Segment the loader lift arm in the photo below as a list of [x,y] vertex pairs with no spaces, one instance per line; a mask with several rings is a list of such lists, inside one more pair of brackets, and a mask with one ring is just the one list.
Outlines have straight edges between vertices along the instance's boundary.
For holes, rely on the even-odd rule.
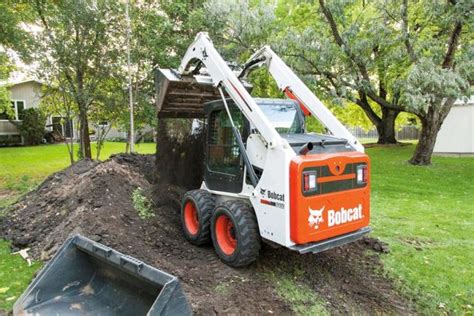
[[269,46],[265,46],[249,58],[238,77],[240,79],[246,78],[251,71],[262,66],[267,66],[270,73],[275,80],[279,89],[285,93],[289,98],[297,101],[302,109],[305,115],[312,115],[318,118],[325,127],[335,136],[341,138],[346,139],[350,145],[360,152],[364,152],[364,147],[360,143],[329,110],[322,103],[311,91]]
[[364,148],[360,143],[336,118],[298,77],[269,46],[265,46],[254,54],[247,62],[238,76],[234,73],[214,47],[206,32],[200,32],[188,49],[178,70],[183,75],[195,75],[203,65],[207,68],[208,73],[215,87],[224,87],[226,91],[246,117],[257,129],[261,134],[270,148],[281,145],[281,138],[245,88],[240,79],[244,78],[253,70],[259,67],[266,66],[279,87],[289,98],[297,101],[306,115],[310,114],[318,118],[325,127],[336,137],[346,139],[350,145],[360,152],[364,152]]
[[272,148],[281,145],[281,138],[246,89],[215,48],[207,33],[200,31],[188,49],[184,57],[178,70],[181,75],[193,75],[204,64],[215,88],[223,87],[229,96],[233,99],[235,103],[245,116],[257,129],[266,141],[268,147]]

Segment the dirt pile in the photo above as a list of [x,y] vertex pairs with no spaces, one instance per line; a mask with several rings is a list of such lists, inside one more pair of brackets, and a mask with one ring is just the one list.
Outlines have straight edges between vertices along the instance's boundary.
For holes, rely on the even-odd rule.
[[96,240],[102,239],[102,235],[107,238],[111,238],[127,232],[127,225],[124,221],[130,213],[135,213],[130,198],[132,191],[138,187],[146,189],[150,187],[150,183],[147,179],[146,167],[150,165],[153,171],[153,157],[129,155],[114,156],[113,158],[103,163],[99,163],[88,160],[83,160],[70,167],[47,178],[35,191],[31,192],[15,205],[2,225],[4,237],[12,241],[13,245],[18,248],[31,247],[31,254],[36,258],[46,260],[50,258],[65,239],[70,235],[78,233],[91,236]]
[[[158,268],[178,276],[182,281],[186,293],[195,313],[200,314],[230,313],[237,314],[259,314],[264,313],[291,314],[291,302],[285,301],[277,294],[281,289],[277,281],[281,277],[291,278],[297,288],[302,287],[318,293],[331,313],[375,314],[380,313],[413,313],[407,301],[394,290],[390,281],[381,276],[381,265],[378,255],[372,251],[373,243],[363,241],[316,255],[299,255],[286,249],[264,246],[257,263],[242,269],[233,269],[220,262],[211,246],[196,247],[188,243],[182,236],[179,219],[179,200],[185,189],[175,186],[159,188],[153,186],[154,156],[118,155],[103,163],[84,161],[51,176],[36,190],[27,195],[16,205],[0,226],[0,236],[12,240],[14,246],[19,248],[30,247],[33,257],[48,260],[70,234],[79,233],[146,262]],[[139,186],[155,199],[154,217],[148,220],[140,219],[132,204],[131,194]],[[161,200],[157,192],[168,192],[169,196]],[[308,306],[314,302],[307,301]]]

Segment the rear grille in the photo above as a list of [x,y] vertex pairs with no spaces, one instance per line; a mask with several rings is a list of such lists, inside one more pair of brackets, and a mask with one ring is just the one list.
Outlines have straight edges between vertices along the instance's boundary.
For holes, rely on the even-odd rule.
[[[319,181],[317,184],[317,190],[310,192],[302,192],[304,196],[311,196],[321,194],[325,194],[332,193],[365,187],[368,184],[357,184],[357,178],[356,176],[357,166],[361,165],[365,165],[365,163],[354,163],[350,164],[346,164],[344,171],[341,175],[354,175],[353,179],[347,179],[324,182],[320,183]],[[321,166],[317,167],[304,168],[303,172],[315,170],[317,174],[317,179],[334,176],[330,171],[328,166]],[[303,183],[302,186],[303,189]]]

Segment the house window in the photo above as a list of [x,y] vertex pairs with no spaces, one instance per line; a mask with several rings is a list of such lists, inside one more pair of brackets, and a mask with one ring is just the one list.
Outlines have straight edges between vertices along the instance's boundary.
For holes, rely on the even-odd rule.
[[19,120],[23,120],[24,116],[24,108],[25,106],[24,101],[14,101],[16,104],[16,119]]
[[11,106],[12,110],[11,115],[5,111],[0,112],[0,120],[10,120],[8,119],[17,120],[22,120],[24,116],[23,117],[25,107],[25,103],[24,101],[16,100],[12,100],[11,102]]

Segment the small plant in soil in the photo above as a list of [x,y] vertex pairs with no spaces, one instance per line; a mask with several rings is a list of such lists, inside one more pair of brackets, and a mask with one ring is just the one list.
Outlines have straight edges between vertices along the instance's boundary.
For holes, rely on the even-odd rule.
[[141,219],[148,219],[155,216],[153,212],[151,207],[152,203],[149,198],[145,196],[143,190],[139,187],[132,192],[132,197],[133,205]]

